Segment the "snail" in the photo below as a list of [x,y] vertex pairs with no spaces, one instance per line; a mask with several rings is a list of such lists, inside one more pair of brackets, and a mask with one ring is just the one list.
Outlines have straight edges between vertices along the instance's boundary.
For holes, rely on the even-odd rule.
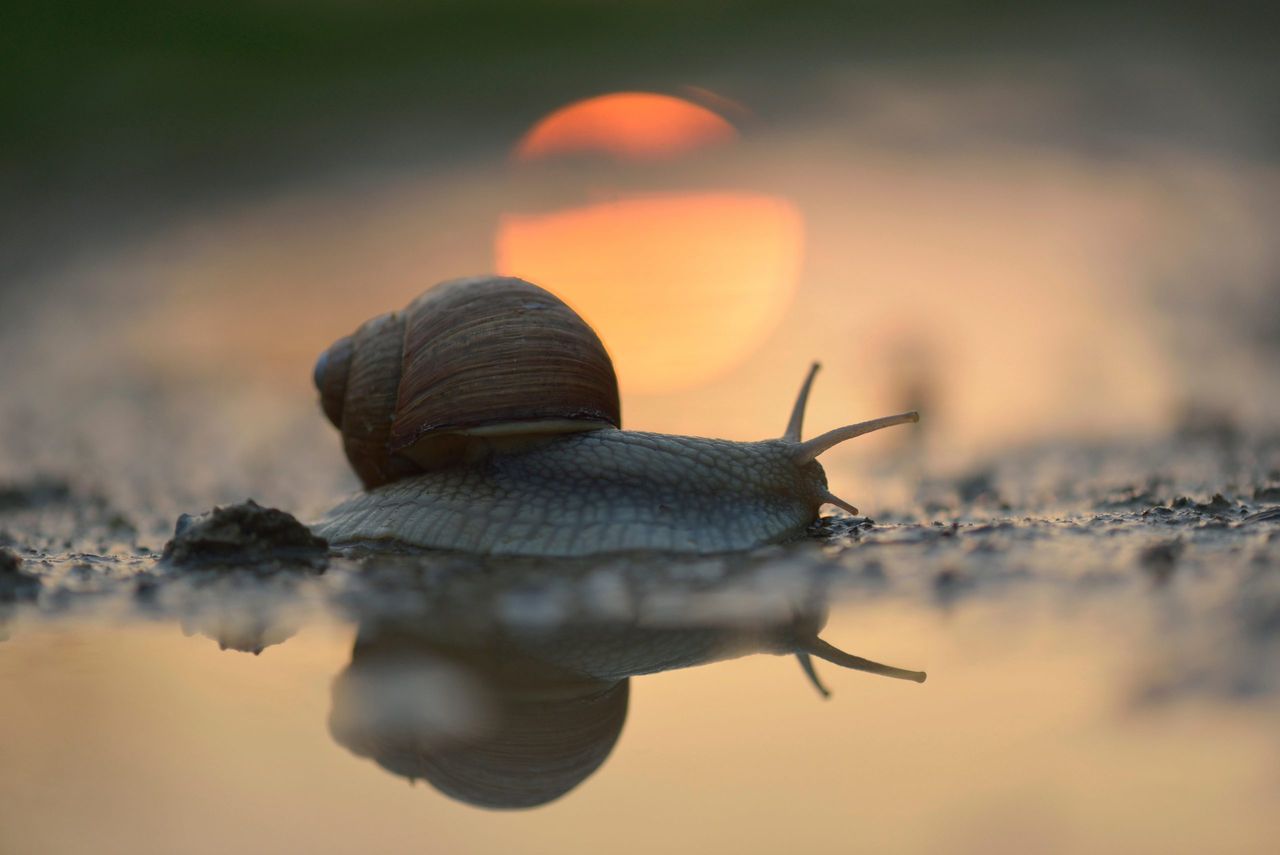
[[643,550],[696,554],[738,551],[800,537],[828,503],[857,515],[857,509],[831,493],[817,456],[841,442],[883,428],[918,421],[918,413],[910,412],[841,427],[802,442],[804,410],[819,364],[811,365],[781,438],[746,442],[622,430],[617,382],[609,356],[596,333],[564,302],[533,283],[510,277],[477,277],[446,282],[427,290],[402,311],[378,316],[332,345],[316,362],[314,379],[325,415],[341,431],[344,451],[366,490],[334,507],[312,530],[337,546],[373,542],[502,555],[576,556]]

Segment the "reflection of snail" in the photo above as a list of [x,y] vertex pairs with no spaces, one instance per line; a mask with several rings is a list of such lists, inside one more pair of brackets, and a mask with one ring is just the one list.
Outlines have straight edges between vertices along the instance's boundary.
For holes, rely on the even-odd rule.
[[382,541],[494,554],[579,555],[635,550],[705,553],[746,549],[800,536],[826,502],[856,513],[856,509],[831,494],[816,456],[840,442],[880,428],[919,420],[914,412],[842,427],[805,442],[799,441],[804,409],[816,364],[804,384],[783,437],[748,443],[621,430],[617,385],[610,360],[596,334],[567,305],[537,286],[512,278],[475,278],[444,283],[424,293],[404,311],[376,317],[330,347],[316,364],[315,379],[326,415],[341,430],[346,454],[368,491],[337,506],[315,529],[334,543]]
[[[580,615],[551,625],[513,623],[495,606],[514,589],[525,590],[527,578],[498,569],[480,586],[441,584],[426,592],[396,589],[395,602],[420,604],[394,615],[364,617],[349,665],[334,681],[329,728],[335,740],[352,752],[410,780],[425,780],[454,799],[489,808],[528,808],[549,802],[572,790],[603,764],[619,738],[628,711],[629,678],[756,653],[796,654],[822,693],[808,654],[855,669],[920,681],[924,675],[870,662],[835,649],[816,636],[826,614],[818,604],[778,616],[776,599],[766,597],[723,624],[670,611],[667,625]],[[681,602],[698,601],[692,593]]]

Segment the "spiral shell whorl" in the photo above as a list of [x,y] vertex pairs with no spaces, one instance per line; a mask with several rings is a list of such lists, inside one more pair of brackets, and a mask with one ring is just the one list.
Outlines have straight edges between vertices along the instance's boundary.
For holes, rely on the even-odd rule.
[[404,371],[391,432],[391,449],[422,459],[431,455],[429,436],[456,431],[491,434],[552,433],[620,425],[620,409],[616,379],[609,356],[595,332],[566,304],[542,288],[516,278],[483,277],[450,281],[433,288],[414,301],[406,311]]
[[516,278],[478,277],[441,283],[418,297],[404,311],[378,316],[332,345],[316,362],[314,378],[325,414],[341,432],[347,457],[365,487],[370,489],[422,471],[450,466],[489,449],[490,443],[518,438],[620,426],[620,405],[613,365],[599,338],[573,310],[546,290]]

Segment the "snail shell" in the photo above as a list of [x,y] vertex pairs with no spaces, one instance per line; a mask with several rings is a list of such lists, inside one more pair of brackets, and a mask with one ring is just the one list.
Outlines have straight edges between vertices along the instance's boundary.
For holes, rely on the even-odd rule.
[[325,414],[342,434],[344,451],[366,489],[414,475],[476,459],[495,446],[505,448],[540,437],[621,426],[617,379],[610,359],[597,334],[563,301],[536,285],[511,277],[475,277],[444,282],[425,292],[402,311],[378,316],[325,350],[316,364],[314,378]]

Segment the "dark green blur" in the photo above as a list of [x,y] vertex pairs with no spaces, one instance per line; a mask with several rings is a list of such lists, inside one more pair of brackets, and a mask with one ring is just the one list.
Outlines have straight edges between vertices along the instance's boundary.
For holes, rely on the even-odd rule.
[[[292,181],[358,156],[384,162],[506,145],[536,117],[567,100],[619,88],[662,89],[686,84],[710,86],[775,118],[804,109],[806,86],[827,67],[858,64],[925,70],[940,63],[978,63],[1006,69],[1014,79],[1024,62],[1081,64],[1079,48],[1105,49],[1112,58],[1132,48],[1206,66],[1230,88],[1236,79],[1275,94],[1274,35],[1250,5],[1092,2],[959,3],[946,0],[779,3],[478,0],[471,2],[360,2],[353,0],[186,0],[175,2],[54,0],[7,7],[0,30],[0,284],[44,247],[126,202],[132,213],[205,203],[209,197],[276,181]],[[1276,141],[1280,98],[1258,98],[1271,112],[1259,120]]]

